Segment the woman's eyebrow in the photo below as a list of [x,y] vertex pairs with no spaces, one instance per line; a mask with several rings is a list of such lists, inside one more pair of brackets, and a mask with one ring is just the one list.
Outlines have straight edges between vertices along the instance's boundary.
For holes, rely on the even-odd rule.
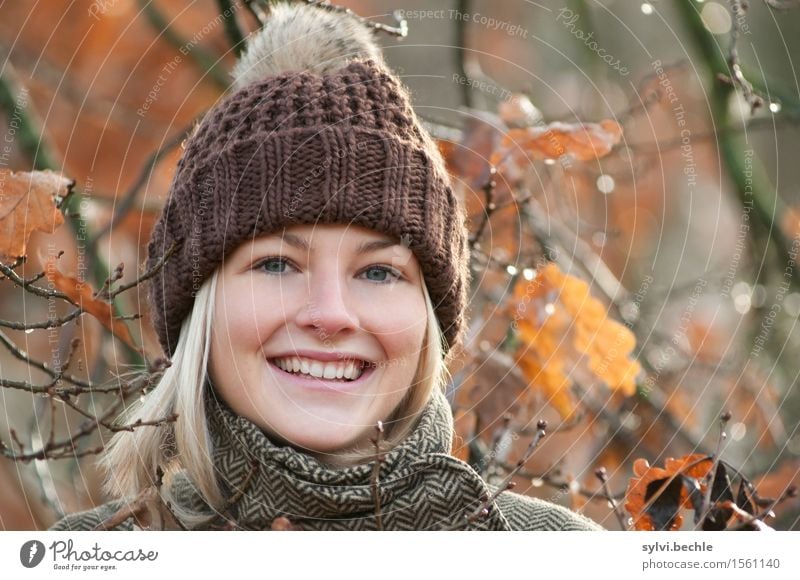
[[357,248],[356,253],[359,255],[395,246],[399,246],[401,245],[390,239],[386,239],[384,240],[378,240],[366,242],[362,242]]
[[303,238],[294,234],[288,233],[283,233],[279,237],[275,237],[280,241],[284,241],[290,245],[308,252],[310,249],[308,242]]

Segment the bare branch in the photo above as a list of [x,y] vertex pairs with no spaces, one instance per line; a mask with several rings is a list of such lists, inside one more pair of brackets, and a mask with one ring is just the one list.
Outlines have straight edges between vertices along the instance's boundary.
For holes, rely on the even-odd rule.
[[408,33],[408,25],[406,20],[402,16],[402,12],[398,10],[394,11],[393,16],[396,22],[396,26],[391,26],[371,21],[355,13],[347,7],[331,4],[325,0],[305,0],[306,3],[333,12],[345,13],[359,20],[367,26],[394,36],[402,37],[406,37]]
[[56,377],[80,387],[88,391],[94,389],[90,383],[69,374],[64,373],[63,367],[59,373],[50,368],[47,364],[31,358],[26,352],[21,349],[4,333],[0,330],[0,342],[18,359],[35,368],[39,369],[48,374],[52,377]]
[[603,498],[607,500],[614,513],[617,518],[621,530],[627,530],[628,526],[626,523],[625,518],[618,503],[612,495],[608,486],[608,477],[606,467],[600,467],[595,472],[595,476],[600,480],[603,492]]
[[480,223],[474,234],[470,236],[469,243],[471,249],[476,246],[480,241],[483,236],[484,231],[492,215],[498,208],[494,201],[494,189],[496,185],[494,178],[496,175],[496,169],[493,165],[489,170],[489,179],[483,187],[483,191],[485,196],[485,204]]
[[79,307],[66,315],[45,321],[32,323],[21,323],[0,319],[0,327],[4,327],[15,330],[20,330],[43,329],[60,327],[80,316],[84,311]]
[[[37,274],[34,278],[27,280],[20,277],[14,270],[14,266],[7,266],[0,261],[0,270],[6,277],[18,286],[35,295],[46,298],[59,298],[68,302],[76,306],[80,306],[72,300],[69,296],[61,292],[42,288],[33,284],[33,282],[43,277],[46,274],[44,272]],[[57,256],[58,258],[65,252],[62,249]]]
[[111,301],[119,294],[139,285],[156,274],[163,266],[166,261],[178,250],[178,241],[173,241],[169,248],[162,257],[161,256],[154,266],[145,272],[132,282],[128,284],[119,286],[116,290],[108,293],[108,297]]
[[707,517],[713,506],[711,500],[715,480],[719,465],[723,442],[727,439],[727,435],[725,431],[725,427],[731,419],[731,412],[724,412],[719,419],[719,425],[720,431],[718,439],[716,451],[714,455],[712,468],[706,477],[706,491],[703,497],[701,513],[697,519],[695,530],[699,530]]
[[501,484],[494,493],[483,497],[480,505],[471,513],[467,513],[463,514],[463,519],[446,528],[446,532],[460,529],[488,516],[494,502],[500,494],[515,487],[514,483],[512,480],[525,465],[546,433],[547,422],[542,420],[537,423],[538,431],[528,446],[521,459],[517,462],[515,466],[507,475]]

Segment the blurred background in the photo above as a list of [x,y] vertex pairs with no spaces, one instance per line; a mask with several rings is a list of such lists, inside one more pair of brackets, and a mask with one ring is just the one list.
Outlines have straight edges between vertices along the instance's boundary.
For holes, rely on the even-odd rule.
[[[720,454],[726,465],[730,491],[748,496],[755,515],[775,509],[767,524],[779,530],[800,529],[800,504],[790,489],[800,482],[800,355],[800,280],[795,273],[800,236],[799,91],[795,59],[800,55],[800,9],[791,2],[570,0],[565,2],[360,2],[344,0],[338,4],[373,22],[395,28],[404,17],[408,36],[378,33],[388,62],[409,87],[415,108],[439,143],[471,219],[473,261],[469,340],[454,365],[450,395],[458,428],[453,451],[492,481],[512,476],[519,491],[580,510],[611,530],[643,525],[640,487],[678,470],[668,459]],[[143,272],[148,237],[166,196],[182,143],[193,124],[226,90],[242,36],[257,29],[261,3],[238,0],[46,0],[37,2],[0,2],[0,171],[56,170],[75,182],[64,227],[31,236],[19,276],[30,279],[58,255],[58,271],[97,289],[121,262],[125,284]],[[116,296],[116,316],[142,315],[124,321],[144,357],[88,313],[47,329],[26,325],[67,315],[74,307],[28,291],[0,276],[0,471],[0,530],[42,529],[63,515],[104,501],[93,461],[111,433],[101,426],[77,437],[89,418],[118,405],[119,387],[139,375],[160,352],[138,287]],[[69,406],[44,393],[33,395],[23,384],[42,385],[51,376],[31,359],[57,368],[70,359],[69,373],[109,392],[84,392]],[[548,420],[548,434],[530,458],[524,455],[538,419]],[[695,526],[690,511],[672,528]],[[0,199],[0,225],[8,212]]]

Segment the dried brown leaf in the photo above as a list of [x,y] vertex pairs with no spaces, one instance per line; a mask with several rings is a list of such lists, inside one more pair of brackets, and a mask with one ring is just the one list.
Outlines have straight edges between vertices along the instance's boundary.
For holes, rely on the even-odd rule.
[[492,155],[491,164],[497,166],[511,150],[518,163],[528,160],[558,159],[564,157],[570,157],[580,161],[592,160],[606,156],[622,137],[622,127],[614,120],[605,120],[599,123],[584,123],[570,124],[555,122],[545,126],[539,126],[509,130],[500,146]]
[[0,256],[14,258],[26,255],[28,240],[34,231],[52,233],[64,223],[64,217],[56,204],[68,195],[74,182],[61,174],[49,170],[29,172],[15,172],[8,170],[0,170]]

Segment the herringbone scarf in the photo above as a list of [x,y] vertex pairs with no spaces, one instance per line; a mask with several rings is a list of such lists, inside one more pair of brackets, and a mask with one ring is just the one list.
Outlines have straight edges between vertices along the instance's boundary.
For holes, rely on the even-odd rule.
[[[378,530],[373,474],[374,462],[335,469],[291,447],[274,444],[254,423],[238,415],[211,396],[207,401],[214,462],[224,493],[235,499],[225,515],[234,529],[269,529],[277,518],[287,518],[292,525],[305,530]],[[385,454],[380,466],[378,485],[382,528],[388,530],[441,530],[464,520],[464,513],[473,513],[490,491],[479,475],[467,464],[451,456],[453,421],[448,402],[442,393],[436,392],[420,417],[416,428],[403,442]],[[511,526],[500,510],[493,506],[487,515],[461,529],[510,530]]]

